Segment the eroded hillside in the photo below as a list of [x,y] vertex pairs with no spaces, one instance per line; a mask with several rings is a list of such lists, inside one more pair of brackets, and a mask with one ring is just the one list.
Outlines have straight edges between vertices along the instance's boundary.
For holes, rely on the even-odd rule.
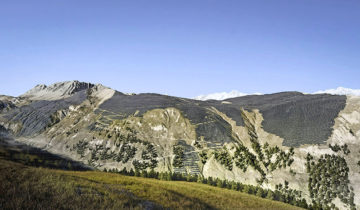
[[2,134],[21,142],[72,158],[98,169],[122,169],[167,171],[194,174],[205,177],[216,177],[260,186],[274,190],[282,190],[284,183],[300,197],[306,199],[309,204],[314,203],[325,206],[347,209],[360,206],[360,150],[360,98],[324,94],[308,95],[296,92],[288,92],[258,96],[248,96],[219,101],[201,101],[154,94],[124,94],[102,86],[74,81],[70,82],[58,83],[52,86],[39,86],[18,98],[0,97],[0,121]]

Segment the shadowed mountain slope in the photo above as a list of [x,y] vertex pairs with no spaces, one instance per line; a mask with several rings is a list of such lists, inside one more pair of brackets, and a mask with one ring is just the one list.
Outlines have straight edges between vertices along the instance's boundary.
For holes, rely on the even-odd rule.
[[237,122],[237,125],[244,126],[243,120],[241,116],[241,108],[249,110],[258,109],[264,117],[263,126],[266,131],[273,133],[285,139],[284,146],[299,146],[303,144],[323,143],[330,137],[334,120],[342,109],[344,109],[346,102],[346,96],[322,94],[312,95],[307,95],[297,92],[286,92],[274,94],[247,96],[229,99],[224,101],[206,101],[199,101],[174,97],[155,94],[126,95],[118,93],[101,105],[100,108],[111,113],[116,113],[125,117],[134,114],[141,115],[147,111],[158,108],[175,107],[182,111],[185,117],[189,118],[194,124],[199,124],[196,131],[210,141],[211,136],[226,139],[227,137],[218,133],[226,133],[227,128],[225,122],[207,109],[213,106],[227,115]]
[[241,116],[241,107],[248,110],[257,109],[261,112],[264,119],[262,124],[264,129],[269,132],[277,135],[286,140],[282,143],[286,146],[299,146],[302,144],[322,144],[330,137],[334,123],[334,119],[338,116],[339,112],[345,108],[346,102],[346,96],[323,94],[309,95],[296,92],[285,92],[273,94],[246,96],[224,100],[232,104],[221,104],[218,102],[211,102],[215,107],[236,121],[238,125],[244,125]]

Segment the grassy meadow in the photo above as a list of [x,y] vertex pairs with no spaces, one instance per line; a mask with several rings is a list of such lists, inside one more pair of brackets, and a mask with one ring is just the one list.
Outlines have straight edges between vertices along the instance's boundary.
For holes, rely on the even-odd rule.
[[69,171],[32,167],[11,161],[0,159],[0,208],[3,209],[169,209],[279,209],[297,209],[299,208],[283,203],[265,199],[235,191],[197,183],[177,181],[163,181],[154,179],[137,177],[125,176],[118,174],[108,173],[97,171]]

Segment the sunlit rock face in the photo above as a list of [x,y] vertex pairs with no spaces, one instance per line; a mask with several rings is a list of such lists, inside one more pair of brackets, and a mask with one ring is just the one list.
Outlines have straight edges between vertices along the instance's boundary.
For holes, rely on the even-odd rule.
[[49,86],[43,85],[45,84],[37,85],[35,87],[28,91],[24,94],[19,97],[22,97],[27,98],[31,100],[57,100],[66,98],[71,96],[78,92],[89,89],[96,85],[94,85],[94,84],[76,81],[68,81],[64,82],[61,82],[53,84]]

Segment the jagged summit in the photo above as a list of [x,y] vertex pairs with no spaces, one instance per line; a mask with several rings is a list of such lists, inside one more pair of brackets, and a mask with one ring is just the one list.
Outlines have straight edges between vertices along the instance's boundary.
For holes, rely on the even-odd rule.
[[70,96],[80,91],[84,90],[89,89],[95,86],[94,84],[85,82],[80,82],[76,80],[72,81],[68,81],[55,83],[49,86],[42,84],[37,85],[33,88],[22,95],[19,97],[23,97],[28,98],[32,100],[56,100],[69,97]]

